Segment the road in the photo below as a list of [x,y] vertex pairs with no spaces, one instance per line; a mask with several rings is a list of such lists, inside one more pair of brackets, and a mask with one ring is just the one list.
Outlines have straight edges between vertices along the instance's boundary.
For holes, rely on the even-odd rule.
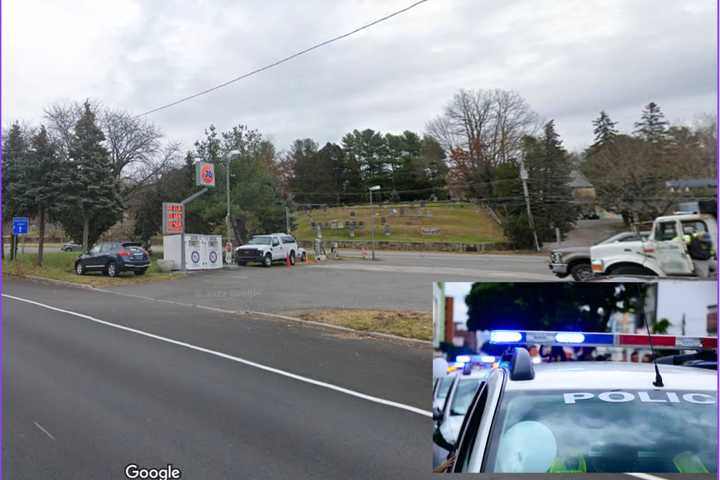
[[268,312],[280,312],[322,308],[363,308],[404,309],[430,311],[432,303],[432,281],[553,281],[558,279],[548,270],[545,257],[525,255],[424,254],[400,252],[382,252],[376,262],[349,256],[347,260],[295,266],[291,269],[278,264],[270,268],[251,265],[223,270],[192,273],[186,278],[170,282],[112,287],[111,291],[130,295],[237,310]]
[[129,462],[148,467],[177,466],[185,479],[348,478],[418,478],[430,471],[430,346],[359,337],[327,329],[144,300],[87,290],[6,278],[3,295],[3,471],[7,479],[124,479],[123,470]]

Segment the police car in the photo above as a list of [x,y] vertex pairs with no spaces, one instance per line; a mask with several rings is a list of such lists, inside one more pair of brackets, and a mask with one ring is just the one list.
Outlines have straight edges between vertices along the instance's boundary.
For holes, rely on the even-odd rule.
[[560,346],[591,346],[717,350],[717,338],[686,338],[682,337],[569,332],[546,332],[505,331],[491,333],[491,342],[508,345],[512,354],[506,366],[492,370],[470,404],[457,440],[444,471],[496,473],[618,473],[622,472],[709,473],[717,471],[717,379],[715,371],[686,366],[659,364],[647,363],[591,362],[561,362],[536,365],[522,345],[537,344]]

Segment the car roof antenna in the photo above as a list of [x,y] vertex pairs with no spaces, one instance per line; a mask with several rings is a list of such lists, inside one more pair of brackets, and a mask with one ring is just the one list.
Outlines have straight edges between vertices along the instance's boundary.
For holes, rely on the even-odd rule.
[[645,319],[645,324],[649,342],[652,354],[653,362],[656,376],[653,385],[656,387],[664,387],[664,385],[658,366],[655,353],[654,348],[652,341],[652,338],[649,327],[649,323],[647,319]]

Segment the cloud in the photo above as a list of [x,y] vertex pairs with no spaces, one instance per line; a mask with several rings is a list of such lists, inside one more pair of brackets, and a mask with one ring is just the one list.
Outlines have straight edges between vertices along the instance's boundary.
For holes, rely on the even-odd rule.
[[[243,122],[273,138],[282,150],[299,137],[312,137],[320,143],[336,140],[353,128],[372,128],[383,131],[422,130],[459,88],[504,88],[518,91],[543,118],[554,118],[568,148],[580,149],[592,140],[592,120],[603,108],[628,131],[645,103],[657,101],[671,120],[686,121],[715,109],[715,12],[713,3],[702,0],[564,1],[517,0],[511,3],[482,0],[431,0],[405,14],[271,70],[149,117],[171,138],[181,140],[187,149],[211,122],[222,130]],[[244,1],[122,1],[114,2],[25,0],[3,3],[3,124],[15,119],[40,122],[44,108],[53,102],[94,98],[107,105],[139,113],[222,82],[409,4],[409,0],[367,0],[284,2]]]

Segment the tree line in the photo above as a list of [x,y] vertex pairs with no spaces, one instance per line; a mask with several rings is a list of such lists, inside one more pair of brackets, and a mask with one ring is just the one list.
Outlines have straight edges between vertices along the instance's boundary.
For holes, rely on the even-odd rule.
[[[694,125],[670,125],[655,102],[646,105],[632,133],[621,133],[604,110],[592,123],[595,141],[582,152],[567,152],[552,120],[543,120],[518,93],[504,90],[459,90],[440,114],[426,125],[425,132],[384,133],[372,129],[352,130],[335,143],[320,144],[309,138],[295,140],[286,151],[281,151],[259,131],[240,124],[220,133],[212,124],[183,156],[178,143],[166,139],[154,124],[125,112],[90,102],[51,105],[45,112],[44,123],[38,127],[14,123],[3,132],[3,227],[14,216],[31,216],[37,220],[40,244],[38,259],[41,263],[46,222],[59,223],[68,236],[86,249],[119,221],[132,220],[134,237],[147,242],[162,229],[161,203],[180,200],[195,192],[194,163],[201,159],[216,164],[217,187],[189,205],[186,220],[188,232],[224,232],[225,204],[225,180],[230,174],[232,235],[237,243],[251,234],[285,230],[287,209],[324,204],[343,205],[368,202],[368,187],[380,185],[382,201],[445,200],[477,201],[497,210],[507,237],[519,248],[531,247],[534,243],[521,177],[525,175],[530,207],[540,242],[554,240],[556,229],[564,235],[572,228],[579,214],[570,183],[573,170],[583,172],[597,190],[597,204],[632,221],[648,218],[666,211],[681,194],[666,187],[669,180],[715,176],[715,122],[711,117]],[[227,154],[235,149],[241,153],[228,163]]]

